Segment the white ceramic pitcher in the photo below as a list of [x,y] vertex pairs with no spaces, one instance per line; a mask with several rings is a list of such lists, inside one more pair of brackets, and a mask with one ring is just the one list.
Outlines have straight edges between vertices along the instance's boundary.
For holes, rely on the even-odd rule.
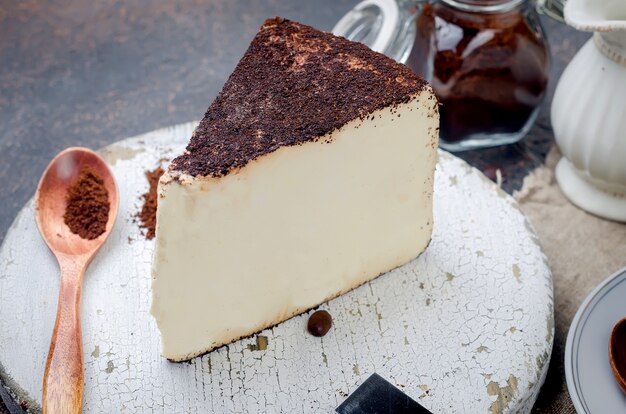
[[559,186],[571,202],[596,215],[609,219],[626,222],[626,0],[569,0],[565,7],[565,20],[571,26],[582,31],[594,32],[593,36],[580,50],[565,70],[557,86],[551,109],[552,123],[557,144],[563,156],[557,165],[556,176]]

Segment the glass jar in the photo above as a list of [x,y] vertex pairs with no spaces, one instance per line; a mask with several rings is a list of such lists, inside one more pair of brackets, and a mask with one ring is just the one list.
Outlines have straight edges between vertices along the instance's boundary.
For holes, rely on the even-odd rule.
[[459,151],[513,143],[519,141],[531,128],[537,116],[546,91],[550,63],[547,42],[536,11],[527,0],[434,0],[427,2],[420,0],[365,0],[335,26],[334,32],[355,40],[360,40],[371,46],[369,39],[375,40],[375,50],[382,52],[407,65],[431,83],[442,104],[441,109],[440,147],[450,151]]
[[431,82],[442,104],[440,108],[441,120],[440,138],[442,147],[447,150],[456,151],[513,143],[521,139],[533,125],[546,91],[549,73],[549,55],[545,38],[536,13],[526,0],[441,0],[433,4],[425,4],[417,20],[417,33],[413,49],[406,64]]

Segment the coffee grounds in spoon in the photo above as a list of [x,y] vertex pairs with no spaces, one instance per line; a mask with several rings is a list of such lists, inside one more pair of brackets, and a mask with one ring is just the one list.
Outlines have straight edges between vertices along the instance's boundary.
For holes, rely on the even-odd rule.
[[84,166],[80,172],[76,182],[68,189],[66,201],[67,203],[65,213],[63,217],[66,225],[70,228],[71,232],[80,236],[81,238],[91,240],[96,238],[105,232],[109,213],[110,205],[108,197],[108,191],[104,185],[104,181],[90,166]]
[[149,241],[155,237],[156,221],[156,215],[158,199],[157,192],[159,179],[163,175],[164,171],[162,167],[159,167],[152,171],[146,171],[145,175],[149,183],[149,191],[142,196],[144,201],[142,209],[137,216],[141,222],[140,227],[145,229],[145,236]]

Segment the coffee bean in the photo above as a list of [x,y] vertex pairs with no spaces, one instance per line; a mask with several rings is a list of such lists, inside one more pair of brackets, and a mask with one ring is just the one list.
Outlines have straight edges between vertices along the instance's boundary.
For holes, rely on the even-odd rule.
[[327,311],[323,310],[318,310],[312,314],[309,318],[307,328],[309,333],[315,336],[320,337],[326,335],[332,326],[332,317]]

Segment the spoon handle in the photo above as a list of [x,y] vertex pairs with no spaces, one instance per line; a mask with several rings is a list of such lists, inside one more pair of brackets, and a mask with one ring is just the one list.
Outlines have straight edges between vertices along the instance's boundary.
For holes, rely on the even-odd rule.
[[80,413],[82,409],[83,391],[83,359],[80,317],[80,302],[82,281],[84,267],[70,260],[60,261],[61,273],[61,281],[56,319],[45,369],[43,388],[43,412],[51,414],[64,413]]

